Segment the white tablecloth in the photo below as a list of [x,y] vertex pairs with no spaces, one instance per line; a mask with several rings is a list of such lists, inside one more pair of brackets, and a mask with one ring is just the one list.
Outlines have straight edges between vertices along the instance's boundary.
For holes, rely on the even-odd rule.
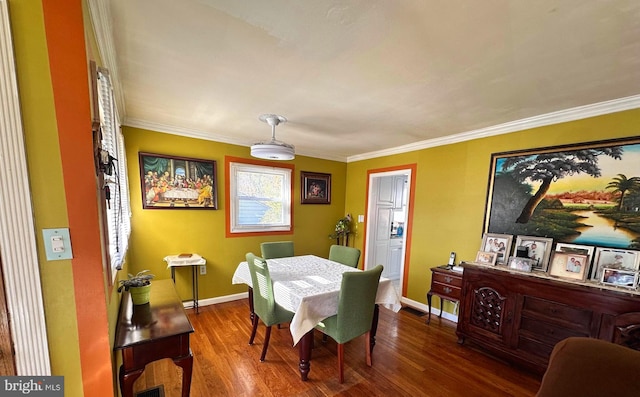
[[[293,337],[294,345],[309,331],[313,329],[320,321],[337,313],[339,294],[343,272],[361,271],[314,255],[308,255],[283,258],[271,259],[267,260],[274,288],[275,301],[284,308],[295,313],[289,328]],[[397,313],[401,308],[400,297],[391,280],[381,277],[375,302]],[[246,284],[251,287],[252,283],[247,262],[245,261],[239,264],[232,278],[232,284]]]

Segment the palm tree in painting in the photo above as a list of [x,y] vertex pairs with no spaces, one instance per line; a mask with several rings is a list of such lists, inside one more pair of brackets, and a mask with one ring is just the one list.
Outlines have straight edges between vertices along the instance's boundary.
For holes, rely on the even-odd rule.
[[623,174],[618,174],[606,187],[606,189],[613,189],[613,193],[619,193],[620,195],[618,202],[618,211],[622,211],[624,198],[626,193],[631,190],[636,190],[640,188],[640,178],[636,177],[628,178]]
[[534,182],[540,182],[540,187],[524,206],[516,222],[523,224],[529,221],[534,211],[549,190],[551,183],[565,177],[583,173],[596,178],[601,176],[601,171],[598,164],[598,156],[605,155],[618,160],[622,159],[623,149],[620,145],[606,148],[598,148],[552,153],[543,153],[531,156],[521,156],[506,158],[502,166],[502,171],[511,172],[518,182],[523,183],[528,180]]

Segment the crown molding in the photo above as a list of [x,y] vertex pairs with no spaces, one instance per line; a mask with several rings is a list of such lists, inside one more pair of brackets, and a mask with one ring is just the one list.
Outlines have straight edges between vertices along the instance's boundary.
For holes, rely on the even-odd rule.
[[555,124],[583,119],[633,109],[640,108],[640,95],[627,97],[568,109],[527,118],[484,128],[438,138],[431,139],[397,147],[347,157],[347,162],[352,162],[398,154],[461,142],[509,133]]
[[[126,118],[123,123],[124,126],[149,130],[164,133],[181,136],[230,144],[247,147],[252,146],[244,141],[230,138],[227,136],[218,135],[207,132],[200,131],[159,123],[133,118]],[[304,156],[340,162],[346,162],[347,158],[343,156],[333,156],[319,153],[300,150],[296,147],[295,156]]]
[[112,20],[108,0],[87,0],[92,26],[94,31],[100,57],[104,67],[108,68],[111,79],[111,83],[113,90],[119,117],[121,119],[126,117],[126,113],[125,99],[119,76],[117,64],[117,57],[112,35],[113,29]]
[[[342,162],[352,162],[404,153],[477,139],[483,138],[545,126],[583,119],[633,109],[640,108],[640,95],[627,97],[573,108],[545,114],[479,129],[452,135],[422,141],[387,149],[346,157],[329,155],[315,152],[296,149],[296,155],[304,156]],[[232,139],[227,137],[206,132],[194,130],[132,118],[127,118],[123,124],[127,126],[176,135],[236,145],[250,147],[246,142]]]

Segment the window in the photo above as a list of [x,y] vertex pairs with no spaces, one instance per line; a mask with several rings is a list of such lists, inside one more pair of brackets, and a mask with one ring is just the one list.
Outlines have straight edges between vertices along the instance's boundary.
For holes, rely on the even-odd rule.
[[290,232],[292,228],[291,204],[292,190],[292,174],[293,166],[273,166],[235,159],[231,161],[227,157],[227,169],[229,184],[229,228],[231,234],[240,233]]
[[100,152],[98,152],[100,173],[98,180],[102,186],[103,206],[105,204],[103,220],[106,231],[105,241],[108,245],[108,250],[111,276],[110,281],[114,280],[116,271],[122,267],[128,246],[128,241],[130,233],[130,210],[127,171],[126,157],[123,137],[119,125],[111,81],[107,69],[97,68],[97,87],[99,119],[99,130]]

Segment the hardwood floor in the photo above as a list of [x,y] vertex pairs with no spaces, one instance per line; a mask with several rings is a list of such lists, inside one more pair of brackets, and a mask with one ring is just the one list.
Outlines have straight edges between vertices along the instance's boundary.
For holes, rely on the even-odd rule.
[[[192,310],[188,310],[190,320],[196,330],[191,339],[194,362],[191,397],[230,396],[482,396],[534,396],[540,386],[540,377],[515,368],[464,345],[458,346],[454,323],[433,317],[430,325],[425,325],[425,317],[405,309],[397,313],[381,308],[376,347],[373,352],[373,367],[366,367],[363,336],[345,345],[345,383],[338,384],[336,345],[331,339],[327,343],[322,342],[320,333],[316,333],[309,380],[302,382],[298,371],[298,349],[292,346],[292,338],[286,326],[281,329],[273,328],[266,361],[259,362],[265,328],[260,324],[254,346],[248,346],[250,331],[248,300],[238,301],[202,307],[198,315]],[[149,365],[133,387],[136,392],[147,389],[155,385],[164,384],[165,396],[180,396],[180,369],[167,359]]]

